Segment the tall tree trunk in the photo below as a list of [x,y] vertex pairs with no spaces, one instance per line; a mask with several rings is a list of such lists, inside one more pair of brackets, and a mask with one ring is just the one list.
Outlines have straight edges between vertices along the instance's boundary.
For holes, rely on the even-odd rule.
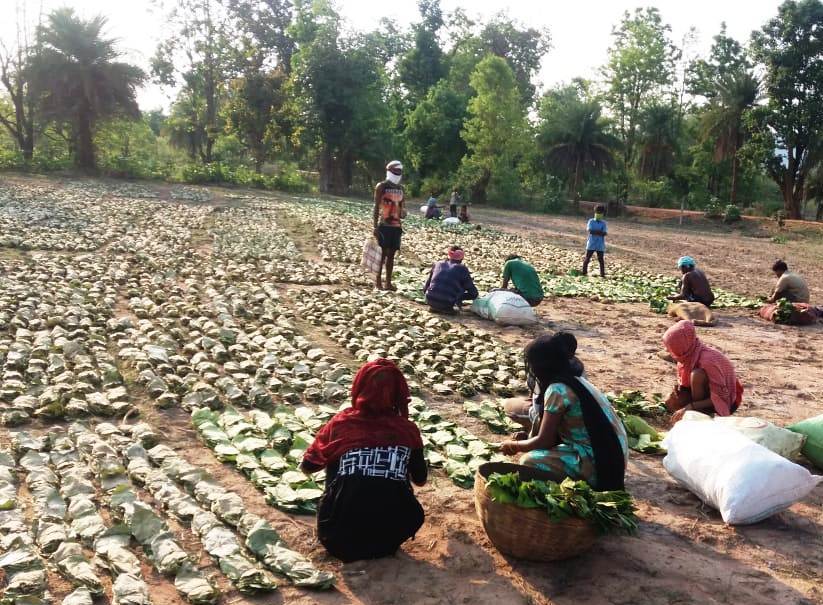
[[823,221],[823,198],[817,199],[816,221]]
[[580,194],[581,170],[581,164],[579,155],[577,155],[575,163],[574,177],[573,188],[573,194],[576,206],[579,206],[578,202],[581,198]]
[[319,190],[324,193],[329,193],[331,189],[331,185],[333,168],[333,164],[331,152],[327,146],[323,146],[320,154],[318,170],[319,168]]
[[736,206],[737,202],[739,168],[739,151],[742,144],[740,129],[740,117],[738,117],[734,131],[734,146],[732,158],[731,193],[730,191],[730,203]]
[[77,131],[76,166],[80,169],[86,172],[94,172],[96,167],[92,127],[88,109],[85,108],[80,111],[78,116]]

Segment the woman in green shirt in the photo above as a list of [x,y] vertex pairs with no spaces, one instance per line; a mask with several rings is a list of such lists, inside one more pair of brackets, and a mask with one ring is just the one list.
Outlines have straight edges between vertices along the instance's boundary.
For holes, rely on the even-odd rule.
[[513,291],[520,295],[533,307],[538,306],[544,297],[544,292],[537,272],[533,266],[517,255],[511,255],[507,257],[503,270],[503,280],[502,289],[508,289],[509,280],[513,282],[514,287]]

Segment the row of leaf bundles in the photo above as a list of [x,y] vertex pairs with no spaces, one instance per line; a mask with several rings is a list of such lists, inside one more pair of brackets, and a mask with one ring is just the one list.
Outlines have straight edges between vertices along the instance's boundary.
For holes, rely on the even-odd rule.
[[[166,525],[150,506],[140,500],[126,474],[117,452],[99,436],[80,424],[76,423],[70,426],[68,431],[82,457],[89,463],[107,497],[109,507],[113,518],[121,524],[110,529],[106,535],[98,539],[98,544],[104,537],[107,539],[98,548],[108,553],[104,557],[112,564],[116,551],[120,562],[124,562],[128,558],[125,553],[132,536],[141,545],[148,558],[161,574],[174,577],[175,588],[193,605],[211,605],[217,601],[218,593],[202,572],[195,567],[186,551],[179,545]],[[147,590],[143,590],[142,580],[135,576],[119,579],[124,603],[131,605],[150,605]],[[139,571],[139,565],[132,568],[132,575]]]
[[310,476],[299,470],[303,455],[313,440],[313,433],[338,410],[325,406],[319,406],[315,409],[279,407],[270,415],[259,410],[252,410],[245,416],[232,407],[221,413],[202,408],[195,410],[192,414],[192,420],[201,438],[221,462],[232,462],[249,477],[252,483],[266,494],[268,502],[286,512],[302,514],[315,514],[316,504],[323,492],[322,483],[325,473],[321,471]]
[[0,515],[0,568],[5,576],[5,586],[0,601],[2,605],[13,605],[17,600],[39,605],[45,602],[43,598],[46,587],[46,574],[44,562],[38,555],[34,547],[31,536],[28,531],[29,525],[17,505],[16,492],[17,481],[15,473],[16,462],[12,453],[4,449],[0,454],[0,483],[3,487],[4,505]]
[[[141,483],[179,519],[190,526],[200,538],[207,552],[218,559],[221,570],[243,591],[270,590],[277,586],[272,577],[243,554],[247,550],[268,568],[284,576],[297,586],[325,589],[333,584],[334,574],[316,569],[308,559],[286,547],[279,535],[265,519],[246,511],[241,496],[220,486],[209,473],[189,463],[167,446],[159,444],[147,451],[138,443],[134,443],[124,450],[129,461],[128,471],[134,480]],[[194,498],[178,489],[175,483],[182,485]],[[236,530],[245,540],[241,543],[232,528]],[[153,468],[150,463],[160,467]]]
[[93,500],[95,488],[87,478],[87,469],[80,461],[76,451],[69,440],[64,435],[49,443],[52,449],[49,453],[29,450],[20,458],[20,465],[27,471],[26,484],[32,496],[35,519],[33,525],[35,541],[44,556],[50,556],[62,575],[76,586],[85,586],[93,595],[103,595],[103,586],[92,564],[86,557],[78,539],[89,545],[107,530]]
[[[215,558],[223,574],[243,593],[253,593],[259,591],[271,591],[277,588],[275,578],[244,552],[244,548],[235,533],[211,511],[216,510],[223,511],[227,517],[234,518],[235,512],[242,512],[242,502],[236,494],[220,493],[219,486],[213,483],[198,482],[199,490],[195,487],[195,493],[208,499],[204,504],[209,510],[205,509],[193,498],[179,489],[164,471],[150,465],[148,452],[138,443],[134,443],[125,451],[129,462],[129,474],[133,480],[144,485],[157,502],[190,527],[200,540],[205,551]],[[171,448],[159,444],[151,451],[162,455]]]
[[635,533],[638,523],[632,498],[626,491],[614,491],[600,492],[593,490],[585,481],[575,481],[568,478],[560,483],[549,481],[536,480],[522,481],[517,473],[494,473],[488,477],[486,492],[493,501],[525,508],[545,509],[551,521],[558,521],[572,517],[588,520],[595,524],[601,533],[618,532]]
[[446,473],[455,484],[466,489],[473,486],[475,473],[480,466],[488,462],[508,462],[507,458],[495,451],[495,446],[480,439],[468,430],[442,418],[436,411],[427,408],[423,400],[413,396],[409,404],[410,415],[420,429],[425,451],[426,460],[433,467],[443,467]]

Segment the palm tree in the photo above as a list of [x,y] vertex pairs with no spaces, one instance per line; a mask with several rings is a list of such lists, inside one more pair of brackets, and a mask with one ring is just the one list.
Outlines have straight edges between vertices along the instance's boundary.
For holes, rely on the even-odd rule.
[[747,111],[756,105],[760,98],[761,81],[749,71],[737,71],[720,76],[715,84],[716,94],[703,117],[702,129],[704,140],[712,138],[715,142],[715,160],[719,162],[731,158],[732,164],[730,203],[735,204],[737,200],[739,165],[738,153],[744,141],[743,117]]
[[116,61],[121,53],[115,48],[116,40],[102,37],[106,19],[100,15],[87,21],[79,18],[72,9],[62,8],[51,13],[45,25],[38,27],[38,41],[42,48],[32,63],[32,83],[42,108],[42,114],[47,121],[68,125],[74,145],[76,166],[85,171],[94,171],[96,166],[94,140],[95,126],[100,119],[114,116],[139,117],[139,110],[135,99],[136,89],[145,77],[141,69],[127,63]]
[[569,188],[573,196],[578,199],[581,184],[585,175],[589,173],[598,173],[614,165],[614,153],[620,146],[619,139],[608,131],[608,121],[602,115],[602,107],[597,100],[583,100],[576,96],[566,96],[545,104],[542,113],[543,119],[538,131],[538,143],[546,167],[563,170],[570,175]]
[[640,163],[638,169],[641,176],[655,180],[671,172],[673,167],[678,138],[679,117],[677,108],[673,104],[659,103],[654,103],[645,108],[641,116],[639,135]]

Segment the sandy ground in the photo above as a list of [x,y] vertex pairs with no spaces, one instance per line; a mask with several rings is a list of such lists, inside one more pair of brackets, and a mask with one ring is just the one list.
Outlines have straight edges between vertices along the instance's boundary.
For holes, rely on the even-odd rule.
[[[689,217],[681,227],[675,219],[660,220],[626,219],[609,219],[609,235],[607,239],[607,257],[614,257],[655,273],[670,273],[677,275],[676,260],[679,256],[689,254],[697,259],[699,267],[705,270],[713,284],[731,291],[752,296],[771,293],[775,279],[769,268],[777,258],[785,259],[791,269],[803,274],[808,280],[813,300],[823,304],[823,238],[817,224],[793,224],[782,230],[772,221],[748,221],[733,228],[705,219]],[[503,229],[534,236],[556,245],[582,249],[585,245],[585,217],[529,214],[491,209],[480,209],[473,212],[475,222],[491,224]]]
[[[236,469],[219,463],[197,439],[187,415],[180,410],[158,411],[147,403],[141,407],[151,425],[162,426],[164,437],[186,458],[209,469],[222,484],[241,493],[249,510],[267,517],[290,545],[339,574],[336,590],[326,593],[307,592],[284,585],[277,595],[250,599],[229,590],[221,601],[226,604],[251,603],[402,605],[407,604],[586,604],[653,605],[742,603],[799,605],[823,604],[823,486],[787,511],[754,526],[730,528],[714,512],[667,476],[658,457],[632,453],[626,485],[637,501],[641,523],[637,536],[601,538],[590,552],[574,560],[551,564],[532,564],[505,558],[491,546],[476,517],[472,491],[458,488],[438,471],[418,493],[428,516],[422,530],[396,556],[380,560],[343,565],[329,557],[317,542],[312,518],[287,516],[266,504],[263,496]],[[520,347],[541,330],[571,329],[579,338],[579,352],[591,380],[604,390],[640,389],[649,392],[668,392],[675,380],[674,366],[658,358],[661,334],[672,323],[640,304],[603,304],[581,299],[550,299],[538,308],[542,324],[532,329],[497,328],[474,317],[462,316],[454,320],[495,332],[502,341]],[[782,425],[823,412],[823,324],[808,328],[778,327],[759,320],[749,311],[721,311],[719,327],[699,330],[702,338],[726,352],[735,361],[746,390],[743,414],[759,416]],[[780,255],[810,278],[814,298],[823,302],[823,243],[803,233],[789,232],[785,244],[715,229],[708,233],[626,221],[610,222],[610,256],[658,272],[671,272],[676,257],[685,252],[695,255],[717,285],[751,295],[764,293],[774,282],[767,268]],[[475,218],[559,245],[581,246],[584,218],[539,217],[496,211],[475,211]],[[494,439],[477,421],[464,417],[458,401],[429,397],[429,404],[483,437]],[[157,605],[183,603],[169,581],[145,570]],[[312,336],[333,354],[344,354],[319,332]]]

